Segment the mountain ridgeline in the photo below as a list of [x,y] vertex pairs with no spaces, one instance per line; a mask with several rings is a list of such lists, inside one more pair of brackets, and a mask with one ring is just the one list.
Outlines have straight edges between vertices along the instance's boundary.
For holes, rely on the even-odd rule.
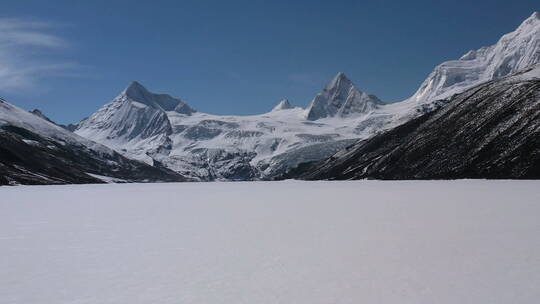
[[[286,177],[310,179],[346,179],[369,178],[393,179],[496,178],[538,178],[538,65],[540,61],[540,14],[534,13],[514,31],[503,36],[493,45],[470,51],[457,60],[448,61],[437,66],[411,97],[401,102],[389,103],[361,90],[343,73],[338,73],[313,99],[307,108],[296,107],[284,98],[269,112],[253,116],[215,115],[197,111],[181,99],[165,94],[152,93],[138,82],[133,82],[114,99],[80,122],[66,126],[56,125],[39,110],[24,114],[4,101],[0,101],[0,123],[4,144],[1,172],[6,176],[0,183],[64,183],[108,181],[160,181],[269,180]],[[21,153],[35,153],[41,156],[25,164]],[[74,155],[87,160],[86,165],[77,167]],[[66,172],[50,174],[56,166]],[[77,172],[67,172],[68,166]],[[107,169],[107,163],[116,164]],[[47,160],[40,165],[39,159]]]
[[412,97],[397,103],[384,103],[375,96],[362,91],[343,73],[339,73],[317,94],[306,109],[292,106],[288,100],[283,100],[269,113],[251,116],[220,116],[195,111],[183,101],[166,95],[151,93],[138,83],[134,82],[115,99],[78,124],[77,134],[110,147],[128,157],[152,164],[157,162],[176,172],[200,181],[221,180],[245,180],[270,179],[280,176],[303,163],[314,162],[324,159],[358,140],[365,140],[399,126],[437,108],[452,96],[480,84],[507,76],[540,62],[540,15],[535,13],[523,22],[515,31],[505,35],[494,45],[469,52],[457,60],[446,62],[436,67]]
[[314,180],[387,179],[395,180],[406,179],[450,179],[473,178],[508,179],[540,179],[540,64],[509,77],[481,84],[451,98],[445,106],[410,121],[391,130],[355,144],[323,161],[304,165],[291,172],[285,177]]
[[111,149],[81,137],[55,124],[49,119],[38,111],[28,112],[4,101],[0,101],[0,185],[37,184],[67,184],[90,183],[123,182],[159,182],[188,181],[183,176],[158,164],[151,166],[125,157]]

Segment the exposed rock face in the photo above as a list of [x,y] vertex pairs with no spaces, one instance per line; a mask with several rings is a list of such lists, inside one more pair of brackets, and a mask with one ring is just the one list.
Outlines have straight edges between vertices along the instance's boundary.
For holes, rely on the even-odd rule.
[[106,147],[90,141],[60,127],[35,112],[30,113],[5,102],[1,102],[0,107],[0,184],[60,184],[83,183],[130,182],[187,181],[184,177],[157,164],[151,166],[125,157]]
[[362,92],[343,73],[339,73],[313,100],[308,109],[293,108],[285,99],[270,112],[251,116],[214,115],[195,111],[181,100],[162,94],[151,93],[135,81],[116,98],[78,125],[76,133],[105,145],[128,157],[143,161],[149,164],[160,163],[175,171],[199,180],[249,180],[267,178],[281,174],[302,162],[324,159],[349,142],[356,140],[365,140],[438,108],[454,95],[474,86],[505,76],[540,62],[540,16],[534,13],[513,32],[503,36],[495,45],[469,52],[458,60],[446,62],[436,67],[414,96],[402,102],[385,104],[376,97]]
[[[75,133],[82,136],[105,145],[128,157],[143,161],[149,164],[160,163],[170,169],[198,180],[247,180],[264,179],[302,161],[324,158],[332,154],[347,141],[357,136],[353,124],[346,121],[354,118],[343,117],[336,123],[315,122],[307,121],[304,116],[306,110],[292,107],[287,100],[283,100],[270,112],[259,115],[247,116],[221,116],[186,110],[191,108],[179,99],[173,98],[167,95],[151,93],[138,83],[133,83],[116,98],[80,123]],[[347,92],[352,92],[351,99],[346,104],[355,104],[354,97],[357,91],[349,80],[341,74],[330,84],[336,88],[331,90],[336,98]],[[343,111],[350,109],[344,104]],[[314,146],[311,152],[309,146]]]
[[179,99],[175,99],[167,95],[155,94],[149,92],[137,82],[133,82],[117,97],[88,118],[79,123],[76,133],[88,138],[109,140],[128,141],[135,139],[146,139],[163,134],[172,134],[172,128],[165,112],[166,110],[176,110],[177,108],[182,112],[192,113],[192,109]]
[[540,178],[540,65],[510,77],[486,83],[470,89],[449,100],[448,104],[437,110],[419,117],[387,132],[356,144],[336,154],[325,161],[305,166],[293,174],[305,179],[445,179],[468,178],[517,179]]
[[353,84],[351,80],[346,77],[344,73],[338,73],[332,81],[315,97],[306,111],[306,118],[309,120],[316,120],[321,118],[338,116],[339,117],[345,117],[353,115],[357,115],[367,113],[375,109],[379,105],[383,103],[376,97],[365,93],[361,91]]

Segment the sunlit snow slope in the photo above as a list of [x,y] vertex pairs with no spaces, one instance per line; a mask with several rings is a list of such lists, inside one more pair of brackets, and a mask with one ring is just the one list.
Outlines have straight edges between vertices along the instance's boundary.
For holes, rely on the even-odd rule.
[[366,139],[439,107],[443,103],[439,101],[484,82],[506,76],[540,62],[540,14],[534,13],[513,32],[505,35],[494,45],[469,52],[458,60],[450,61],[437,66],[412,97],[402,102],[385,104],[376,97],[361,91],[343,73],[339,73],[313,100],[307,109],[293,107],[285,100],[281,102],[269,113],[251,116],[222,116],[197,112],[182,101],[163,94],[153,94],[137,83],[133,83],[117,97],[81,123],[75,133],[106,145],[129,157],[142,160],[152,165],[157,161],[176,171],[200,180],[248,180],[266,178],[282,174],[301,163],[325,158],[360,139]]
[[113,181],[132,182],[155,181],[182,181],[186,179],[171,170],[148,165],[125,157],[107,147],[77,135],[53,123],[39,112],[28,112],[0,99],[0,185],[35,184],[97,183]]
[[[352,143],[359,136],[351,123],[382,105],[376,97],[360,92],[343,73],[339,73],[314,100],[314,108],[306,110],[291,106],[287,100],[283,100],[271,111],[265,114],[250,116],[221,116],[197,112],[181,101],[166,95],[151,93],[135,81],[116,98],[79,124],[77,134],[104,144],[128,156],[151,164],[156,160],[177,172],[203,180],[225,179],[232,180],[256,179],[272,173],[276,168],[284,169],[302,162],[323,158]],[[325,117],[314,122],[305,118],[315,113]],[[172,106],[166,107],[155,101],[160,98],[169,100]],[[319,145],[317,149],[306,151],[302,148]],[[295,155],[295,157],[282,157],[285,155]]]
[[0,187],[0,302],[32,304],[82,303],[91,304],[195,304],[266,303],[333,304],[381,303],[450,304],[460,303],[521,304],[537,303],[540,296],[540,245],[538,216],[540,212],[540,182],[532,181],[364,182],[281,182],[146,184],[16,187]]

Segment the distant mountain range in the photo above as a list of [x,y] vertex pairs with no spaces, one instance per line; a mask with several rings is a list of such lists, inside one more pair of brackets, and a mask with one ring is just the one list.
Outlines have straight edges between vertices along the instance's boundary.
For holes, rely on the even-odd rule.
[[[221,116],[198,112],[180,99],[164,94],[151,93],[139,83],[133,82],[113,100],[79,123],[67,126],[56,126],[39,110],[24,117],[23,123],[10,119],[10,111],[21,110],[4,102],[0,106],[0,125],[6,138],[16,136],[20,145],[31,146],[21,134],[22,130],[30,130],[45,140],[63,138],[80,147],[108,147],[107,153],[148,173],[131,179],[128,171],[116,175],[102,168],[98,174],[81,167],[81,182],[103,181],[107,177],[125,181],[144,180],[247,180],[272,179],[285,176],[338,179],[345,178],[456,178],[463,177],[516,178],[535,177],[536,163],[525,165],[525,157],[532,160],[540,150],[533,131],[507,124],[527,121],[532,127],[538,106],[535,66],[540,62],[540,14],[534,13],[513,32],[505,35],[494,45],[469,52],[460,58],[437,66],[412,97],[397,103],[386,103],[359,89],[341,72],[317,95],[306,109],[291,106],[288,100],[281,101],[268,113],[250,116]],[[518,139],[530,152],[514,154],[501,148]],[[8,161],[4,161],[0,173],[11,177],[3,183],[26,183],[14,179],[14,173],[5,174],[5,168],[17,168]],[[45,123],[56,132],[44,132],[32,125]],[[60,178],[58,182],[77,182],[77,178],[64,180]],[[498,146],[490,150],[480,143]],[[478,125],[484,118],[489,126]],[[462,166],[451,162],[460,159]],[[12,150],[16,156],[21,147]],[[512,167],[519,163],[523,170]],[[465,128],[472,125],[477,131]],[[98,156],[95,161],[104,163]]]
[[344,180],[353,179],[451,179],[474,178],[505,179],[540,179],[540,64],[513,75],[481,84],[451,98],[439,109],[423,115],[388,131],[352,145],[323,161],[303,164],[285,175],[284,178]]
[[188,181],[184,177],[177,173],[158,165],[152,166],[127,158],[109,148],[79,136],[53,123],[41,114],[35,111],[31,113],[0,100],[0,185],[35,184],[60,184],[83,183],[168,181]]

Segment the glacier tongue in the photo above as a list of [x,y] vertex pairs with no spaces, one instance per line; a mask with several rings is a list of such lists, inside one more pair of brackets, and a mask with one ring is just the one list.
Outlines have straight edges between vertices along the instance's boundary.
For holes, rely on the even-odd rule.
[[354,115],[365,114],[377,108],[382,102],[373,95],[369,95],[359,90],[345,74],[340,72],[334,78],[313,100],[307,110],[305,115],[308,120],[316,120],[321,118],[338,116],[339,117],[345,117]]

